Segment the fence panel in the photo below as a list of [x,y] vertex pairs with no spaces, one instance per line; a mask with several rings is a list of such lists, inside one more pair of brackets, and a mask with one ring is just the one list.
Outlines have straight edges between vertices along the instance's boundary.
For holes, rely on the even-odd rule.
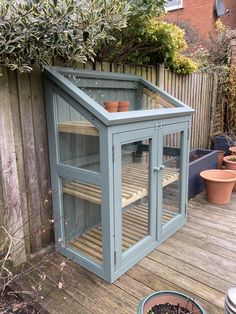
[[164,89],[169,93],[194,109],[195,111],[192,118],[192,124],[190,144],[191,148],[207,148],[209,140],[210,120],[211,109],[213,98],[213,86],[214,80],[212,74],[199,73],[195,73],[188,75],[178,75],[166,69],[165,68],[164,81]]

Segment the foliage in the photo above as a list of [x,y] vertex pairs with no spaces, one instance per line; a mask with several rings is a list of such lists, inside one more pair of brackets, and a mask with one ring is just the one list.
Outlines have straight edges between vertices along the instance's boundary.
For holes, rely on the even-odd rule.
[[228,27],[222,24],[223,23],[219,20],[218,20],[215,25],[216,31],[216,36],[214,40],[212,40],[211,46],[209,50],[209,60],[214,64],[219,66],[221,65],[225,65],[229,62],[228,61],[230,46],[230,41],[233,37],[234,36],[234,32]]
[[21,72],[26,71],[31,71],[33,65],[42,66],[51,62],[54,56],[59,56],[64,58],[66,62],[85,62],[88,60],[93,60],[95,53],[95,47],[104,40],[108,41],[112,40],[111,29],[119,29],[126,26],[126,21],[129,11],[129,6],[126,0],[25,0],[21,3],[16,0],[3,0],[0,5],[0,65],[5,65],[12,70],[19,69]]
[[178,55],[174,55],[171,61],[173,61],[169,64],[169,68],[174,72],[178,74],[187,74],[195,72],[198,68],[197,64],[192,61],[191,59],[184,56],[180,54],[176,54]]
[[[187,47],[185,39],[185,34],[183,30],[171,23],[164,22],[162,18],[164,10],[164,5],[165,1],[141,0],[135,0],[132,4],[131,11],[127,23],[127,27],[118,32],[118,31],[111,33],[117,39],[109,44],[99,46],[97,58],[103,61],[110,61],[116,63],[125,63],[125,62],[137,64],[150,64],[165,63],[166,66],[172,66],[173,62],[173,69],[178,68],[179,73],[190,73],[196,66],[191,67],[187,61],[181,62],[182,66],[179,67],[181,57],[177,57],[179,53]],[[178,64],[174,67],[174,62],[178,60]]]

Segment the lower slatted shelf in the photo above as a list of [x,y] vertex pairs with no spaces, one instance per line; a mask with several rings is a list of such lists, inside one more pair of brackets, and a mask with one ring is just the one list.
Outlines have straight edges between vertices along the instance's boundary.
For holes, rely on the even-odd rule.
[[[143,205],[137,205],[122,214],[122,250],[124,251],[129,248],[143,238],[148,234],[148,213],[147,206]],[[102,230],[101,226],[97,226],[92,229],[88,230],[79,237],[69,241],[69,244],[77,249],[84,255],[89,257],[101,265],[103,259],[102,240]],[[176,216],[177,212],[165,212],[164,210],[162,217],[162,224],[165,224]]]
[[[122,171],[122,207],[124,207],[135,202],[136,201],[143,198],[148,195],[148,165],[144,163],[134,163],[123,166]],[[63,186],[63,192],[79,198],[84,199],[96,204],[101,204],[101,191],[100,187],[93,186],[88,184],[81,183],[77,181],[73,181]],[[163,187],[164,187],[178,180],[179,174],[175,169],[165,168],[163,171]]]

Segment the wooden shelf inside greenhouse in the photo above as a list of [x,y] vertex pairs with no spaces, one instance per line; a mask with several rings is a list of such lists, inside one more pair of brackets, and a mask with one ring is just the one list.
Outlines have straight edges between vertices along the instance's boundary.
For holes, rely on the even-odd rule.
[[[124,251],[129,248],[143,238],[148,234],[148,211],[147,206],[143,205],[137,205],[122,214],[122,250]],[[79,250],[83,254],[90,257],[98,263],[102,263],[103,258],[102,241],[102,229],[100,225],[87,231],[79,237],[70,241],[69,244]],[[166,212],[164,211],[162,219],[162,224],[165,224],[176,216],[177,212]]]
[[99,136],[99,130],[88,121],[70,121],[66,122],[62,122],[58,124],[58,128],[59,132],[69,133],[76,134],[86,135],[95,136]]
[[[143,163],[134,163],[123,166],[122,171],[122,208],[148,195],[148,165]],[[101,204],[101,191],[100,187],[92,185],[82,183],[78,181],[72,181],[63,186],[63,192],[68,194],[91,202],[97,204]],[[165,168],[163,171],[163,187],[164,187],[178,180],[179,174],[176,169]]]

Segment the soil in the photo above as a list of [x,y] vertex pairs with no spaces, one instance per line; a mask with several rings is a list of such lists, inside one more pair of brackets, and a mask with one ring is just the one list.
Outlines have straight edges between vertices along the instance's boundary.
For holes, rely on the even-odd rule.
[[191,314],[191,312],[189,310],[179,306],[180,305],[175,305],[167,303],[165,304],[161,304],[153,306],[152,309],[146,314]]
[[189,160],[189,162],[192,162],[206,155],[204,154],[192,154],[194,155],[190,155]]
[[26,302],[21,299],[18,295],[12,294],[13,293],[9,290],[5,290],[3,294],[2,295],[2,291],[0,291],[0,314],[10,313],[11,314],[35,314],[39,312],[35,310],[32,305],[29,304],[29,302]]
[[233,158],[228,159],[228,161],[235,162],[236,162],[236,157],[231,157]]

